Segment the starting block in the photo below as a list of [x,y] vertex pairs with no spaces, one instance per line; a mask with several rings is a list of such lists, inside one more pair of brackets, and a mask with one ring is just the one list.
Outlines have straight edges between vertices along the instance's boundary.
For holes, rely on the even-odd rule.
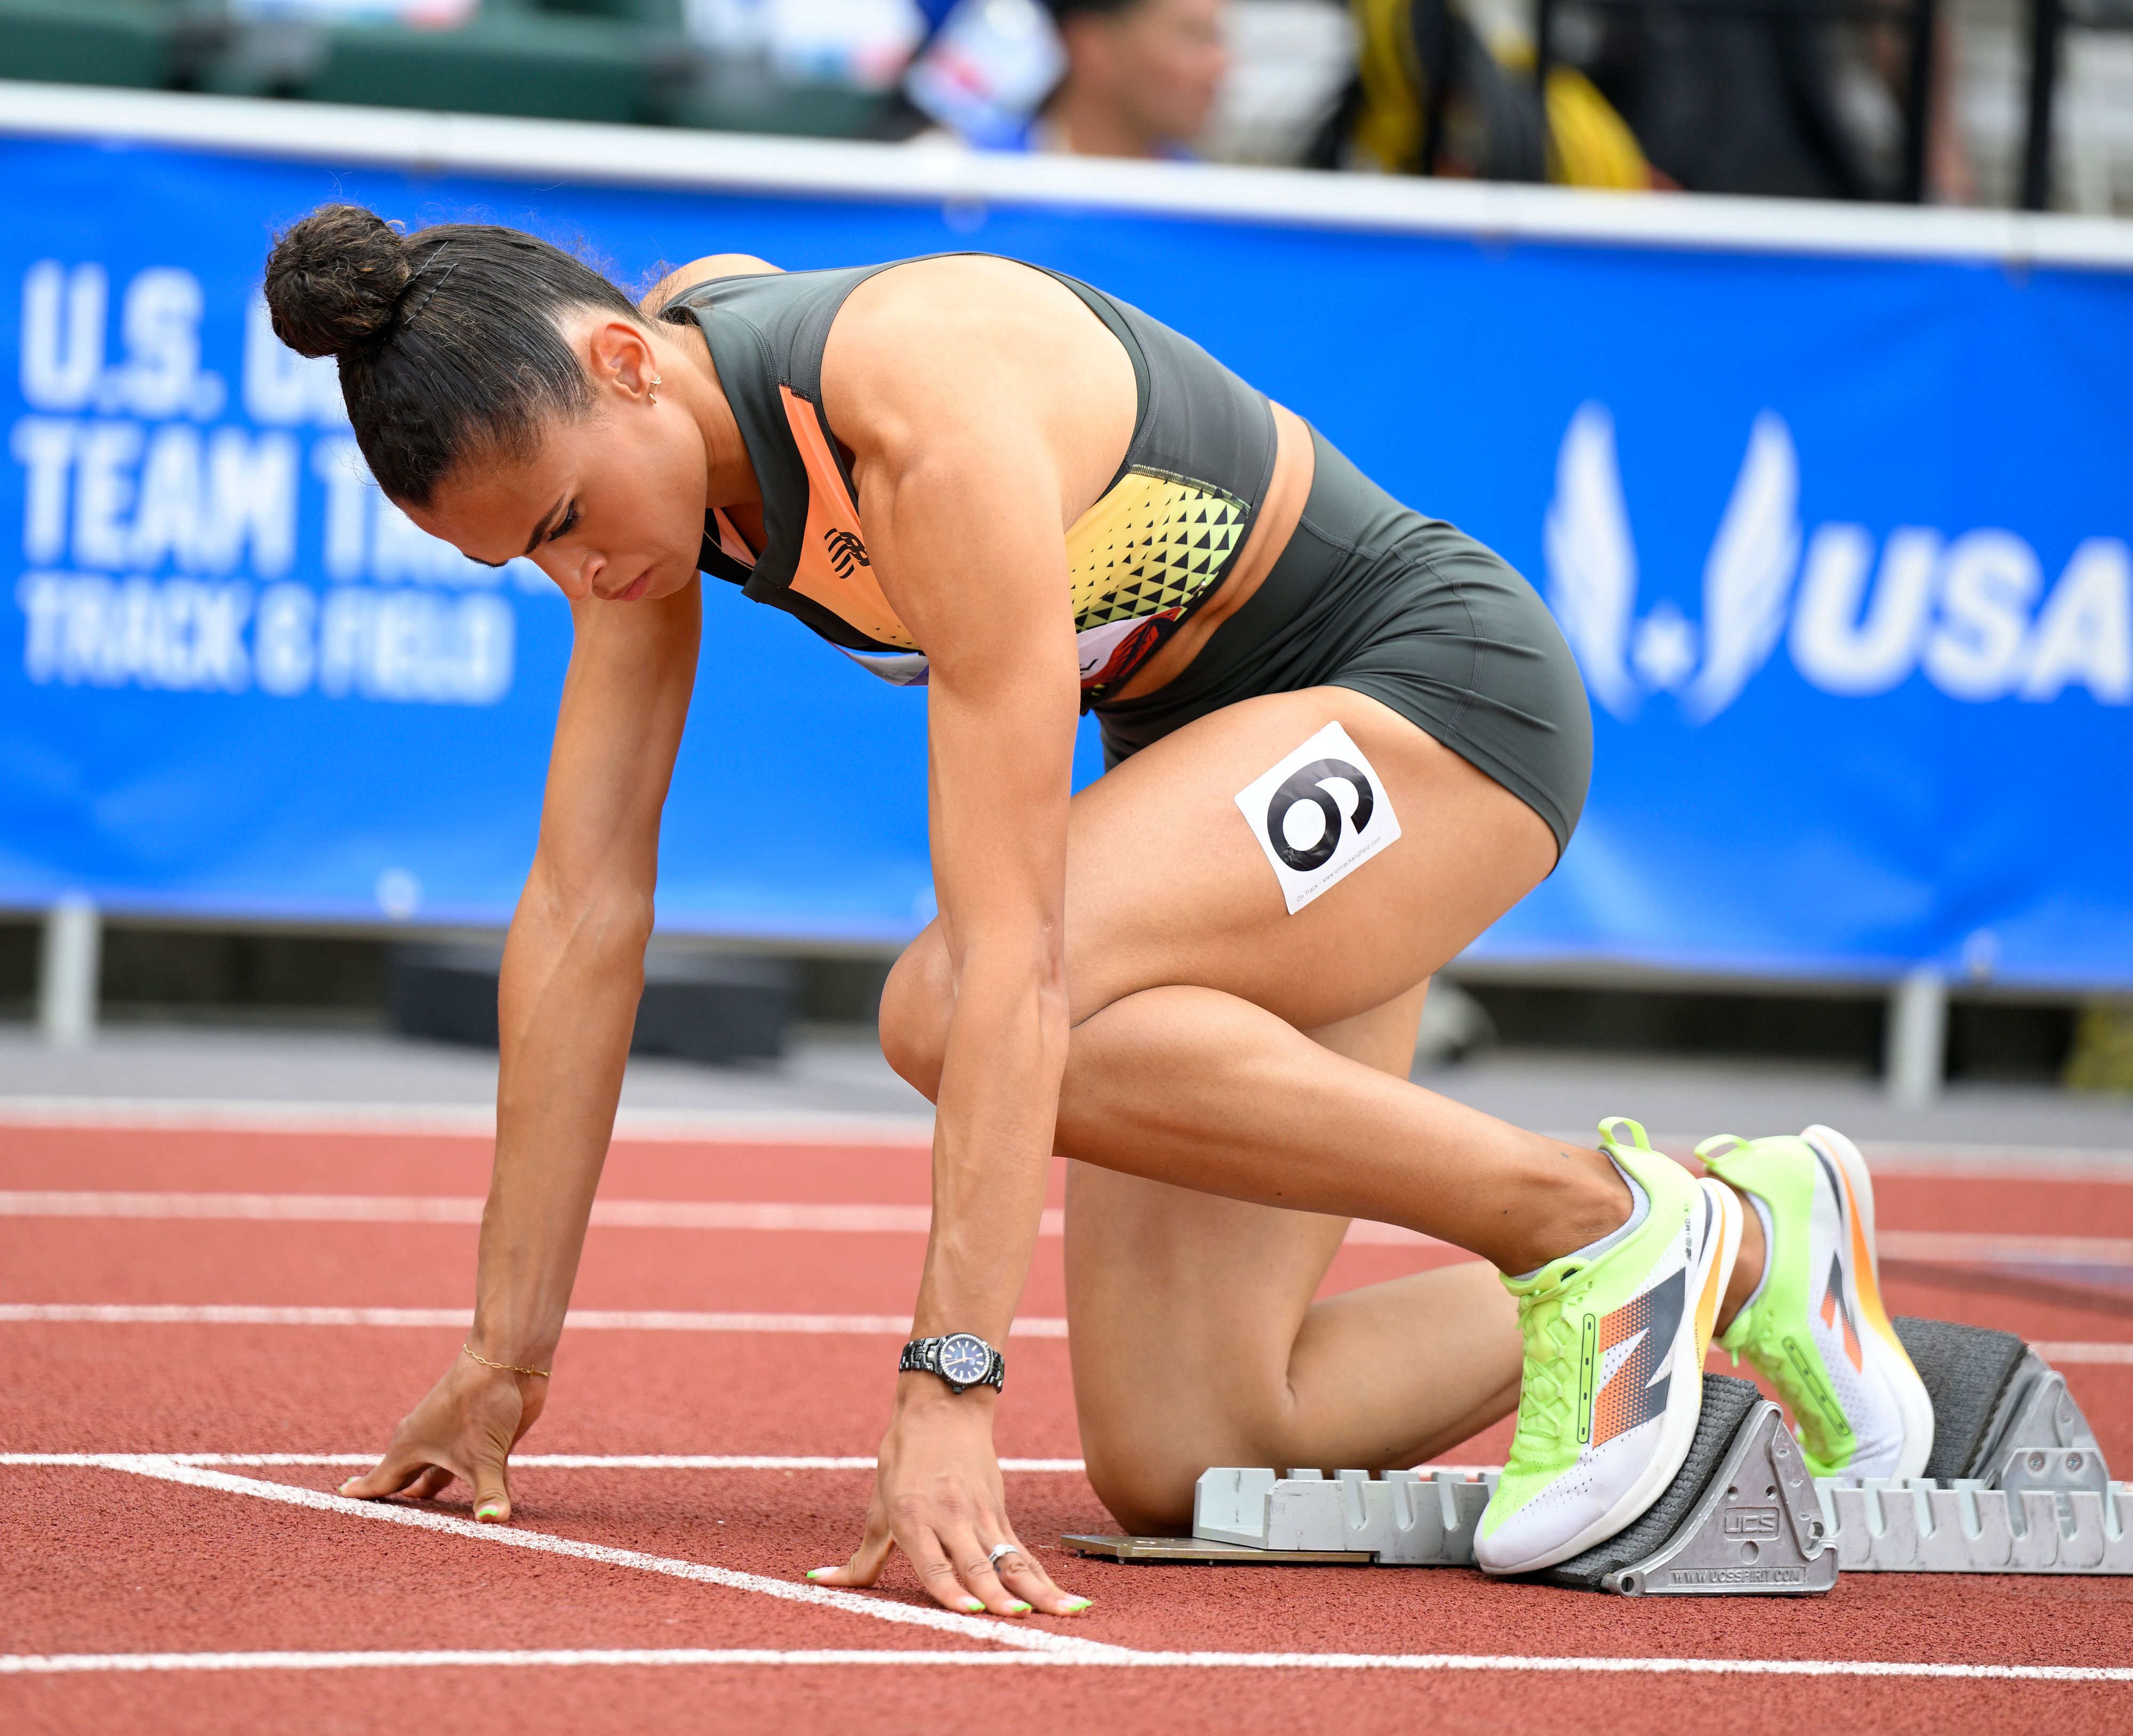
[[[1926,1477],[1907,1483],[1813,1479],[1779,1409],[1746,1381],[1707,1373],[1696,1439],[1680,1473],[1649,1510],[1615,1536],[1533,1578],[1536,1582],[1630,1595],[1815,1594],[1832,1589],[1840,1570],[2133,1574],[2133,1485],[2111,1483],[2095,1438],[2061,1375],[2014,1334],[1907,1317],[1894,1323],[1934,1402],[1937,1440]],[[1124,1560],[1275,1565],[1473,1566],[1475,1532],[1496,1482],[1495,1473],[1342,1470],[1329,1479],[1320,1471],[1215,1467],[1198,1479],[1192,1538],[1066,1536],[1062,1544],[1079,1553]]]
[[1827,1528],[1843,1570],[2133,1575],[2133,1485],[2113,1483],[2092,1432],[2061,1374],[2014,1334],[1901,1317],[1893,1323],[1934,1401],[1937,1438],[1926,1477],[1907,1483],[1836,1479],[1818,1483],[1818,1493]]

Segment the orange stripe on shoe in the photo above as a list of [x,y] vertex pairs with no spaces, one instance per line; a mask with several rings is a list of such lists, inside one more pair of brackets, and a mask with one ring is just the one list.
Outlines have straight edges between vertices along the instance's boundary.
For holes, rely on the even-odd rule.
[[1842,1339],[1848,1360],[1856,1370],[1864,1371],[1864,1354],[1851,1312],[1843,1296],[1843,1274],[1841,1260],[1833,1253],[1820,1311],[1825,1328],[1834,1328],[1841,1318],[1842,1327]]
[[1843,1195],[1843,1201],[1853,1255],[1855,1282],[1866,1323],[1909,1363],[1909,1358],[1890,1320],[1879,1291],[1875,1253],[1867,1243],[1861,1217],[1843,1164],[1832,1163]]
[[1725,1225],[1722,1218],[1714,1232],[1721,1247],[1713,1251],[1704,1286],[1697,1303],[1695,1324],[1699,1362],[1707,1354],[1715,1330],[1716,1318],[1721,1300],[1721,1280],[1725,1275],[1721,1269]]

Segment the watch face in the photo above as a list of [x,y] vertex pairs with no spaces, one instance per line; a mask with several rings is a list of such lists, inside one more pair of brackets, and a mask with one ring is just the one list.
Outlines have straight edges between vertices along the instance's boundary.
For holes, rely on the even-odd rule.
[[961,1334],[946,1337],[941,1344],[937,1359],[940,1373],[958,1385],[970,1386],[980,1383],[990,1367],[990,1350],[984,1341],[970,1334]]

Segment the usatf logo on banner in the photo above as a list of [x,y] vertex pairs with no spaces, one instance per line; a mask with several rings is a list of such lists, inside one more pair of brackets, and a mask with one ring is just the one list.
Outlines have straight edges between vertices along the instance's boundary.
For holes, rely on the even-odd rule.
[[1548,598],[1596,702],[1619,719],[1635,718],[1649,694],[1673,692],[1691,724],[1706,724],[1734,702],[1784,637],[1793,663],[1808,684],[1832,695],[1863,697],[1895,689],[1918,671],[1948,697],[1974,704],[2007,698],[2046,703],[2078,686],[2107,705],[2133,704],[2133,556],[2122,540],[2097,536],[2082,541],[2049,589],[2030,544],[2006,528],[1973,528],[1950,537],[1931,527],[1898,527],[1880,542],[1859,524],[1826,522],[1806,536],[1799,516],[1800,464],[1787,423],[1767,409],[1754,420],[1744,460],[1705,561],[1701,626],[1665,600],[1637,619],[1638,565],[1609,410],[1588,402],[1574,414],[1559,451],[1554,495],[1543,522]]

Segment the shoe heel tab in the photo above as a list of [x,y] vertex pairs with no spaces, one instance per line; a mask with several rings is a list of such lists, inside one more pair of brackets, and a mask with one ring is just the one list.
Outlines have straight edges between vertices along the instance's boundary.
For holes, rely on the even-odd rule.
[[1695,1155],[1707,1166],[1715,1159],[1731,1155],[1734,1152],[1745,1149],[1750,1142],[1737,1135],[1722,1133],[1710,1137],[1694,1147]]
[[1605,1144],[1620,1146],[1625,1142],[1615,1130],[1620,1128],[1630,1129],[1632,1144],[1635,1148],[1648,1152],[1652,1150],[1645,1128],[1640,1123],[1626,1117],[1613,1116],[1601,1119],[1597,1128]]

